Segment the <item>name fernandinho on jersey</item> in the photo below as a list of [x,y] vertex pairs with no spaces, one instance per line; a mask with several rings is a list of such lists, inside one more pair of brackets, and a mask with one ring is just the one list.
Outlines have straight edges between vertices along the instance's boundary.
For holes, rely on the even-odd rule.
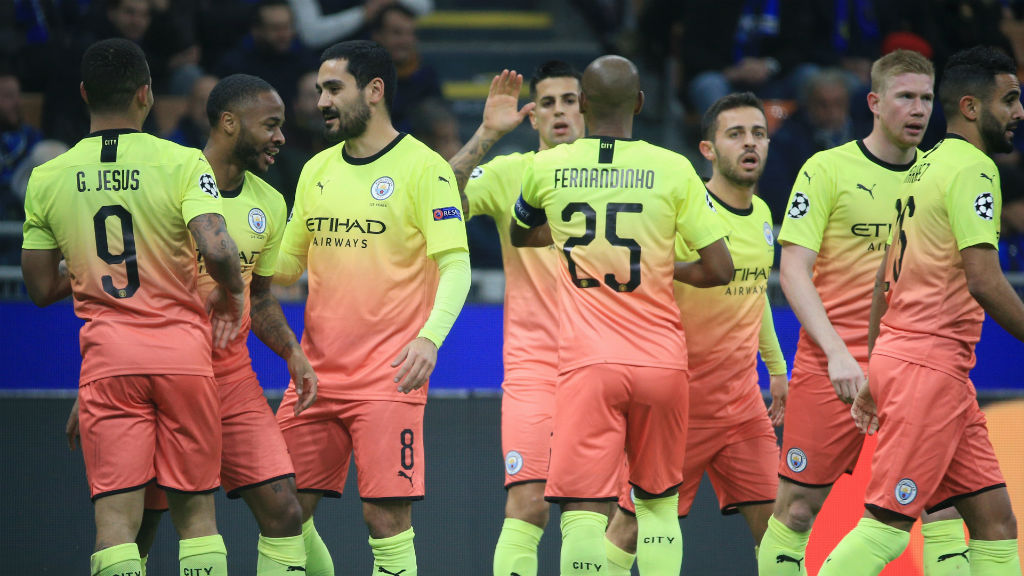
[[103,191],[112,191],[117,192],[127,190],[138,190],[140,186],[140,169],[104,169],[97,170],[94,188],[89,187],[87,174],[83,171],[76,172],[76,183],[78,192]]
[[562,168],[554,170],[554,188],[634,188],[653,189],[655,184],[655,171],[650,169],[616,168],[611,167],[607,168]]

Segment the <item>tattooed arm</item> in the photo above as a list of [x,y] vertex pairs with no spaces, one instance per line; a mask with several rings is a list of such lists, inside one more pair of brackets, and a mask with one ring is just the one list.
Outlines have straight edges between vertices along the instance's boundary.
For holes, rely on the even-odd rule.
[[251,330],[258,338],[286,362],[299,399],[295,406],[295,416],[310,406],[316,398],[318,380],[311,365],[302,350],[282,311],[280,304],[271,292],[272,277],[254,274],[250,285],[251,319]]
[[534,107],[533,103],[526,104],[522,109],[517,110],[519,93],[522,87],[523,77],[514,71],[505,70],[492,80],[484,110],[482,122],[472,137],[449,162],[455,175],[462,203],[464,218],[469,218],[469,203],[464,191],[473,170],[498,140],[518,126]]
[[199,215],[190,220],[188,225],[209,274],[219,285],[209,296],[206,303],[207,311],[211,313],[214,346],[225,347],[238,333],[244,310],[245,299],[244,284],[241,275],[237,246],[227,231],[223,217],[218,214],[209,213]]

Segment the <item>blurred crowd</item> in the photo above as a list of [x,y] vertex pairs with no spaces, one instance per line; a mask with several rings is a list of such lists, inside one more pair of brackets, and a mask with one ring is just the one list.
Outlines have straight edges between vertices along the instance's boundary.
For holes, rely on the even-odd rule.
[[[79,93],[78,66],[84,49],[96,40],[117,35],[137,42],[149,57],[158,104],[145,129],[187,146],[202,147],[208,134],[204,101],[218,78],[238,72],[258,75],[274,85],[287,106],[286,143],[267,179],[291,202],[299,172],[306,160],[324,147],[315,74],[320,49],[339,40],[370,37],[389,49],[400,75],[392,115],[397,128],[418,137],[448,159],[462,146],[457,117],[442,96],[442,79],[422,54],[417,38],[417,19],[436,9],[432,0],[15,0],[0,4],[0,222],[23,219],[22,202],[30,168],[68,148],[88,132],[88,117]],[[705,107],[730,91],[750,90],[769,101],[774,133],[760,193],[780,223],[792,183],[801,164],[814,153],[868,134],[872,120],[865,104],[871,61],[896,48],[915,49],[934,61],[939,72],[950,53],[980,43],[995,45],[1024,62],[1024,0],[568,0],[603,51],[624,53],[642,61],[652,75],[667,79],[686,120],[680,131],[696,125]],[[1017,152],[1000,159],[1004,200],[1003,267],[1024,272],[1024,156]],[[484,230],[470,230],[480,244],[473,265],[501,266]],[[945,123],[936,105],[923,148],[941,139]],[[37,107],[37,121],[27,122],[20,100],[23,93],[32,94]],[[0,250],[0,264],[17,264],[17,245]],[[492,7],[490,2],[479,0],[478,10]],[[544,9],[538,0],[526,7]]]

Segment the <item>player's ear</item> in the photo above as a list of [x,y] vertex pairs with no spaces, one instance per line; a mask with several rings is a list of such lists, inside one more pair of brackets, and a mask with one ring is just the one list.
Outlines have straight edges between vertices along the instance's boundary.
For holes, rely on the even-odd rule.
[[384,97],[384,81],[378,77],[371,80],[368,84],[364,93],[367,100],[367,104],[371,104],[375,105],[383,101]]
[[219,127],[223,132],[229,136],[234,136],[238,131],[240,127],[239,125],[238,118],[231,112],[226,110],[221,112],[218,122]]
[[635,116],[639,115],[642,109],[644,104],[645,98],[644,92],[642,90],[638,92],[637,97],[634,108],[633,114]]
[[871,91],[866,95],[867,102],[869,109],[874,116],[880,116],[879,107],[879,103],[881,99],[881,94]]
[[971,95],[964,95],[959,101],[959,110],[961,115],[968,120],[975,121],[978,119],[980,111],[980,103],[977,98]]
[[80,82],[80,93],[81,97],[88,107],[88,96],[86,91],[84,87],[84,82]]
[[587,98],[585,93],[581,91],[579,95],[579,108],[581,114],[586,114],[588,107],[588,103]]
[[701,140],[699,143],[699,150],[702,156],[707,160],[713,162],[716,158],[717,155],[714,146],[712,142],[707,140]]

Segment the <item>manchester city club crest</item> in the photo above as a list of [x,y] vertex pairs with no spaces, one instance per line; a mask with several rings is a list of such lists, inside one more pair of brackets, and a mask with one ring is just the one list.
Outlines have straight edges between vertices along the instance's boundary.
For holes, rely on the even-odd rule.
[[251,228],[255,233],[260,234],[265,232],[267,224],[267,220],[264,212],[259,208],[257,207],[250,210],[248,216],[248,222]]
[[505,457],[505,464],[506,472],[510,475],[515,475],[522,469],[524,462],[521,454],[514,450],[510,450]]
[[918,489],[914,481],[908,478],[904,478],[897,483],[895,489],[895,498],[899,504],[906,505],[914,501],[918,493]]
[[807,467],[807,458],[804,452],[798,448],[792,448],[787,452],[786,461],[789,469],[797,473],[801,472]]
[[763,229],[764,237],[768,245],[771,246],[774,244],[774,236],[772,227],[769,222],[763,222]]
[[379,200],[384,200],[390,197],[395,192],[395,184],[392,178],[385,176],[383,176],[374,181],[371,188],[371,194],[374,199]]

